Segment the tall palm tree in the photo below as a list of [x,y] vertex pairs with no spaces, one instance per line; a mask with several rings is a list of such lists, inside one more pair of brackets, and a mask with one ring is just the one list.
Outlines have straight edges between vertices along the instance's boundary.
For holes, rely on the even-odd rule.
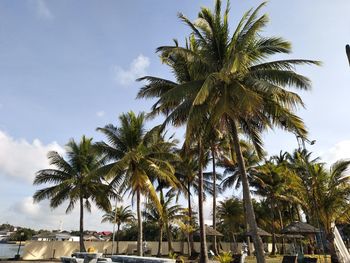
[[120,207],[115,207],[115,209],[104,214],[101,222],[108,222],[113,223],[113,232],[112,255],[113,253],[113,246],[115,237],[114,234],[115,233],[114,228],[115,223],[117,226],[117,240],[116,253],[119,254],[119,240],[120,228],[121,224],[125,223],[130,222],[135,219],[134,214],[130,208],[130,206],[118,206]]
[[[193,78],[189,81],[176,84],[163,80],[147,77],[149,84],[141,90],[139,97],[156,97],[160,98],[153,108],[154,112],[171,112],[167,120],[177,123],[185,119],[187,123],[186,135],[188,140],[194,134],[198,134],[198,129],[203,129],[203,124],[209,123],[214,126],[218,123],[232,138],[238,164],[241,174],[245,207],[249,224],[257,254],[257,262],[265,262],[263,248],[261,239],[258,235],[256,222],[251,199],[246,171],[239,140],[241,133],[251,140],[260,155],[262,151],[262,144],[261,133],[268,128],[276,126],[292,131],[302,137],[306,137],[306,130],[301,119],[293,113],[298,106],[303,106],[303,102],[299,96],[288,89],[293,86],[306,91],[310,88],[310,81],[305,77],[296,73],[294,67],[303,64],[320,64],[316,61],[295,59],[289,60],[269,61],[268,58],[275,54],[291,53],[291,46],[289,42],[277,37],[262,37],[260,33],[266,25],[268,21],[267,15],[258,16],[258,12],[265,3],[256,8],[245,13],[234,32],[230,36],[228,21],[229,5],[221,15],[221,1],[217,0],[213,12],[207,8],[202,8],[195,23],[193,23],[183,15],[179,16],[192,30],[192,48],[182,48],[177,45],[157,48],[161,53],[163,60],[172,60],[167,64],[173,67],[175,73],[192,73]],[[185,58],[186,62],[182,72],[177,68],[182,63],[173,63],[178,57]],[[203,262],[207,261],[204,255]]]
[[[160,201],[162,210],[160,212],[152,201],[146,204],[146,209],[143,214],[145,219],[150,222],[157,223],[159,228],[159,235],[158,252],[157,254],[159,257],[162,256],[162,246],[163,230],[166,224],[170,224],[177,220],[181,217],[182,205],[173,204],[174,199],[176,195],[170,190],[164,197],[160,196]],[[168,228],[170,232],[170,225],[168,225]],[[168,238],[169,240],[169,233],[167,233]],[[170,253],[170,246],[169,251]]]
[[79,221],[80,227],[80,251],[85,251],[83,236],[84,226],[84,207],[91,212],[91,201],[95,203],[98,207],[108,211],[111,207],[109,197],[115,196],[108,185],[104,183],[101,177],[97,176],[94,172],[103,164],[92,143],[92,139],[84,136],[78,144],[72,139],[66,146],[66,159],[58,153],[54,151],[48,153],[49,164],[55,167],[38,171],[34,180],[34,185],[50,184],[50,186],[36,191],[33,197],[36,202],[46,199],[50,199],[50,206],[55,209],[66,201],[68,201],[67,213],[71,212],[78,201],[80,208],[80,217]]
[[175,146],[173,142],[164,141],[159,126],[149,131],[145,131],[145,117],[144,113],[137,114],[130,112],[119,116],[120,125],[119,128],[111,124],[107,125],[103,128],[96,129],[103,133],[107,138],[107,142],[100,142],[96,144],[100,151],[110,163],[100,169],[100,173],[105,175],[107,179],[111,180],[111,184],[119,186],[120,191],[130,190],[133,195],[136,195],[138,228],[138,234],[137,247],[138,255],[143,255],[142,246],[143,235],[142,230],[141,203],[141,195],[144,195],[154,202],[156,206],[161,212],[161,205],[154,186],[152,183],[155,177],[167,182],[171,187],[179,187],[178,179],[174,176],[174,169],[170,162],[177,156],[173,153],[165,150]]
[[[198,196],[199,192],[198,190],[202,183],[203,193],[203,202],[207,194],[213,195],[214,184],[212,182],[212,173],[210,172],[203,173],[203,180],[201,181],[199,180],[198,175],[199,166],[198,153],[194,147],[189,149],[184,150],[185,144],[183,149],[178,152],[180,159],[176,164],[175,169],[176,167],[175,174],[178,179],[179,179],[183,186],[183,187],[178,189],[179,192],[182,192],[187,199],[188,203],[187,212],[188,212],[189,222],[193,222],[192,196],[195,194]],[[193,251],[194,253],[193,231],[190,231],[189,234],[190,248],[189,253],[190,257]],[[206,154],[204,163],[207,164],[208,162],[208,157]],[[218,188],[217,186],[214,188]]]
[[313,187],[315,182],[315,178],[310,174],[310,170],[312,166],[318,164],[321,158],[312,158],[311,153],[305,149],[297,149],[291,154],[287,155],[287,167],[295,173],[300,179],[300,184],[295,186],[293,190],[298,196],[303,196],[306,202],[300,202],[296,204],[296,210],[300,221],[302,212],[305,212],[307,222],[318,225],[318,217],[315,213],[315,193]]

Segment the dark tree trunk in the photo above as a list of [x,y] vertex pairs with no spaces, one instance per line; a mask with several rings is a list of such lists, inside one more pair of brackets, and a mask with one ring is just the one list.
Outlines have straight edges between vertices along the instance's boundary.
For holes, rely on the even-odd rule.
[[[213,172],[212,170],[213,176],[213,229],[216,230],[216,162],[215,157],[216,159],[215,153],[215,149],[212,145],[211,153],[212,151],[212,166]],[[216,256],[218,254],[217,247],[217,238],[214,234],[213,239],[213,251]]]
[[190,233],[187,233],[187,244],[188,256],[190,257],[191,256],[191,252],[190,239]]
[[[249,226],[247,216],[248,218],[245,205],[243,202],[244,217],[245,221],[245,231],[248,232],[249,232]],[[247,248],[247,255],[250,256],[251,254],[251,246],[250,242],[251,240],[249,235],[246,236]]]
[[159,227],[160,228],[159,231],[159,236],[158,251],[157,256],[160,257],[162,256],[162,249],[163,233],[163,224],[160,224]]
[[169,224],[167,221],[165,225],[167,234],[168,245],[168,249],[169,253],[173,253],[172,242],[171,230],[170,229]]
[[276,242],[275,223],[274,225],[275,221],[275,215],[274,211],[275,207],[274,197],[272,197],[271,200],[271,207],[272,223],[272,248],[271,255],[275,255],[276,253]]
[[249,184],[246,172],[245,165],[240,145],[237,127],[236,128],[236,124],[233,120],[231,123],[232,129],[232,137],[238,164],[240,172],[243,190],[243,197],[247,215],[247,220],[254,244],[256,255],[257,263],[265,263],[265,257],[263,248],[263,244],[261,238],[258,234],[258,232],[256,220],[252,202],[250,194]]
[[[189,180],[188,181],[188,186],[187,184],[188,190],[188,209],[189,223],[192,227],[192,211],[191,198],[191,194],[190,190],[191,184]],[[191,256],[192,252],[194,251],[194,247],[193,232],[190,232],[189,235],[190,248],[189,252],[189,256]]]
[[141,194],[139,189],[137,189],[137,213],[138,227],[138,231],[137,248],[137,255],[139,256],[143,256],[143,246],[142,248],[143,239],[142,234],[143,236],[142,229],[143,228],[142,225],[141,208]]
[[[282,216],[281,211],[282,210],[278,209],[279,218],[281,230],[284,228],[283,220]],[[281,254],[283,255],[285,250],[285,246],[284,242],[285,244],[284,240],[285,241],[283,237],[282,236],[282,241]]]
[[80,198],[80,239],[79,237],[80,252],[86,252],[85,246],[84,243],[84,229],[83,225],[84,217],[84,201],[82,195]]
[[120,223],[118,223],[117,226],[117,243],[116,250],[116,254],[119,254],[119,242],[120,228]]
[[206,239],[203,208],[204,195],[203,182],[203,172],[202,168],[203,162],[203,153],[201,141],[199,140],[198,146],[199,154],[199,169],[198,174],[199,178],[198,189],[198,199],[199,217],[200,237],[200,263],[207,263],[208,261],[208,257]]

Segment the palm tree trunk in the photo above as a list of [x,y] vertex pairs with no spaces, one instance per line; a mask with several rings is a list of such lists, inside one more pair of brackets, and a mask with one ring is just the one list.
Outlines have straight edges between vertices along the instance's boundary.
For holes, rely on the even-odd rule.
[[120,228],[120,223],[118,223],[117,228],[117,243],[116,250],[116,254],[119,254],[119,242]]
[[191,251],[190,238],[190,232],[188,232],[187,235],[187,243],[188,257],[192,256],[191,255]]
[[[191,198],[191,194],[190,190],[191,184],[189,179],[188,182],[188,186],[187,184],[188,190],[188,211],[189,223],[192,227],[192,213]],[[194,250],[193,232],[190,232],[189,235],[190,248],[189,252],[189,256],[191,256],[191,255]]]
[[[283,220],[281,212],[281,211],[278,207],[278,211],[280,223],[281,231],[284,227]],[[285,249],[284,239],[282,236],[282,244],[281,253],[283,256]]]
[[[244,215],[245,223],[245,228],[246,232],[249,232],[249,226],[248,221],[247,217],[248,218],[245,206],[245,204],[243,204]],[[250,256],[251,254],[251,240],[249,235],[246,236],[247,248],[247,255]]]
[[168,249],[169,253],[173,253],[172,242],[171,232],[168,220],[166,220],[165,224],[167,235],[168,245]]
[[275,231],[276,233],[275,228],[275,215],[274,210],[275,206],[274,204],[274,200],[275,199],[271,198],[271,205],[272,221],[272,248],[271,255],[275,255],[276,253],[276,238]]
[[[213,176],[213,229],[216,230],[216,162],[215,158],[216,158],[215,154],[215,150],[213,146],[212,147],[211,151],[212,155],[212,166],[213,172],[212,170]],[[213,251],[216,256],[218,254],[217,249],[217,238],[215,234],[213,237]]]
[[82,196],[80,196],[80,236],[79,240],[80,248],[80,252],[85,252],[84,239],[84,229],[83,225],[84,217],[84,201]]
[[[113,257],[114,253],[114,249],[115,235],[115,222],[113,222],[113,230],[112,241],[111,254]],[[115,218],[114,219],[115,221]]]
[[138,256],[142,256],[143,255],[142,246],[143,239],[142,236],[142,226],[141,209],[141,194],[139,189],[137,189],[137,213],[138,227],[138,231],[137,248],[137,254]]
[[239,141],[238,131],[236,125],[234,121],[231,122],[232,132],[232,137],[238,164],[240,172],[243,189],[243,198],[246,210],[247,216],[247,220],[252,236],[256,253],[257,263],[265,263],[265,257],[263,248],[263,244],[261,238],[258,234],[257,224],[251,198],[248,180],[246,172],[245,165]]
[[157,256],[160,257],[162,256],[162,249],[163,233],[163,224],[160,224],[159,227],[160,228],[159,231],[159,236],[158,251]]
[[203,173],[202,169],[203,159],[203,153],[202,148],[201,139],[199,139],[198,147],[199,153],[199,171],[198,176],[199,174],[198,193],[198,199],[199,217],[200,237],[200,263],[207,263],[208,261],[208,257],[206,239],[205,226],[204,221],[203,204],[204,196],[203,191],[204,193],[203,184]]

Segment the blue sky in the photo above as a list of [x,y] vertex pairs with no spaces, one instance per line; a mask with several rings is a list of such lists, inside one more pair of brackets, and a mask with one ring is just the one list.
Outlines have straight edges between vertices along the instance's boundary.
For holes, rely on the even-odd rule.
[[[46,152],[53,149],[62,151],[64,144],[71,138],[79,139],[83,133],[97,140],[103,139],[94,129],[109,123],[116,123],[118,114],[131,110],[136,112],[149,110],[152,101],[135,100],[136,94],[141,85],[133,80],[145,74],[173,78],[167,68],[161,64],[155,50],[158,46],[171,44],[173,38],[183,40],[190,31],[177,19],[177,13],[182,12],[194,21],[201,5],[213,7],[213,1],[157,0],[142,1],[52,0],[34,0],[20,1],[2,0],[0,4],[0,177],[0,221],[37,228],[57,228],[61,220],[65,229],[78,229],[78,223],[64,215],[64,208],[50,212],[47,203],[32,204],[31,196],[36,189],[30,185],[36,170],[47,167]],[[271,0],[262,11],[269,14],[271,22],[263,34],[281,36],[293,42],[293,53],[286,58],[304,58],[322,60],[323,67],[303,67],[298,70],[312,79],[313,91],[302,95],[307,106],[306,110],[299,111],[310,131],[310,139],[318,140],[311,150],[330,162],[340,158],[350,157],[349,89],[350,81],[350,70],[345,53],[345,44],[350,42],[350,18],[347,13],[350,8],[350,2],[346,0],[311,0],[307,1],[299,0],[287,1]],[[283,150],[291,150],[297,146],[294,136],[276,130],[264,135],[267,150],[271,155]],[[231,1],[231,30],[236,25],[237,21],[248,8],[257,6],[262,1],[249,0],[245,1]],[[100,212],[96,211],[86,219],[87,229],[106,229],[109,225],[100,225]],[[207,216],[211,212],[207,205]]]

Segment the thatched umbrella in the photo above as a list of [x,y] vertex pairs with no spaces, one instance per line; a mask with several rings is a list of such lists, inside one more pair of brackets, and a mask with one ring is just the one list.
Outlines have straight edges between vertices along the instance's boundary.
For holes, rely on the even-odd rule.
[[283,228],[281,232],[284,234],[315,234],[319,232],[320,231],[316,228],[309,224],[297,221],[295,221],[293,222],[284,228]]
[[[257,232],[259,236],[264,237],[270,237],[273,235],[264,230],[258,227],[258,231]],[[244,232],[243,235],[248,236],[252,236],[252,235],[251,231],[247,231],[249,232]]]
[[[318,233],[319,231],[318,229],[309,224],[297,221],[295,221],[293,222],[284,228],[283,228],[281,232],[285,234],[297,234],[310,235]],[[301,254],[303,254],[303,249],[302,244],[300,244]],[[294,243],[296,243],[296,237],[294,237]]]
[[[207,225],[205,225],[205,228],[206,236],[222,236],[220,237],[224,236],[223,234],[218,231]],[[194,233],[199,234],[199,230],[198,230]]]
[[223,234],[211,227],[206,225],[205,227],[206,227],[205,231],[207,236],[222,236],[220,237],[224,236]]

